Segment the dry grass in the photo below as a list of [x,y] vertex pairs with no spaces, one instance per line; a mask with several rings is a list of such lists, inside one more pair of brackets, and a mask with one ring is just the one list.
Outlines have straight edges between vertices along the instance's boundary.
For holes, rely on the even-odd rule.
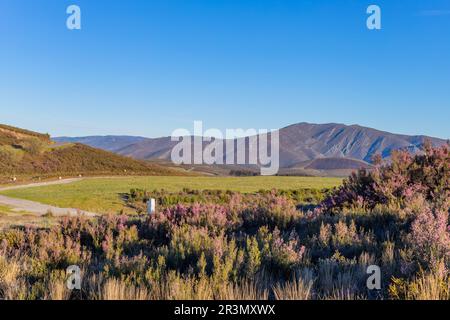
[[149,300],[150,296],[147,289],[144,287],[140,287],[128,284],[123,281],[113,278],[109,278],[103,285],[101,292],[100,300]]
[[325,300],[365,300],[368,298],[367,297],[361,294],[359,294],[348,288],[336,288],[328,295],[323,297],[322,299]]
[[416,300],[450,300],[450,278],[443,262],[441,262],[435,270],[427,272],[421,271],[415,278],[408,282],[400,279],[393,279],[393,282],[389,288],[391,297],[395,299]]
[[71,292],[67,287],[66,281],[63,280],[65,279],[56,279],[49,282],[48,289],[49,294],[48,299],[51,300],[69,300],[70,296],[71,296]]
[[450,281],[444,279],[440,276],[434,273],[426,275],[424,275],[412,283],[410,291],[410,298],[416,300],[450,300]]
[[48,228],[58,224],[59,218],[47,214],[43,216],[37,214],[20,211],[14,211],[10,208],[5,206],[0,206],[0,231],[19,226],[24,226],[42,228]]
[[20,267],[19,263],[15,260],[11,259],[8,260],[0,254],[0,297],[2,294],[4,298],[8,300],[20,298],[18,293],[21,287],[19,279],[20,271]]
[[267,300],[269,296],[269,293],[267,289],[263,289],[261,285],[260,287],[257,282],[247,280],[242,282],[239,284],[228,284],[225,290],[225,295],[221,300]]
[[275,285],[273,288],[274,295],[277,300],[309,300],[313,298],[313,289],[314,279],[313,272],[308,269],[303,271],[301,276],[294,280],[286,283],[282,285],[280,284]]

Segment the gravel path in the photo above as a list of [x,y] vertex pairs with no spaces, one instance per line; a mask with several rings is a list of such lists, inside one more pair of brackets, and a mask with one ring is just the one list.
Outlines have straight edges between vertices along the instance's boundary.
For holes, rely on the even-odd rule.
[[[44,215],[51,211],[53,215],[58,216],[67,216],[65,215],[74,216],[78,215],[95,216],[99,214],[90,212],[73,208],[61,208],[32,201],[20,199],[13,198],[1,195],[0,196],[0,205],[4,205],[10,207],[10,211],[31,213],[39,215]],[[51,185],[65,184],[74,182],[82,180],[82,178],[76,178],[72,179],[68,179],[46,182],[37,183],[22,185],[11,186],[0,188],[0,192],[2,191],[33,187],[37,187]]]

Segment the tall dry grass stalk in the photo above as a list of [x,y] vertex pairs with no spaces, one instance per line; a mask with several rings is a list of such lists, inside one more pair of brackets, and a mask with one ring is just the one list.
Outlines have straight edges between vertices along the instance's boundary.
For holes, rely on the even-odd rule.
[[65,281],[60,279],[56,279],[51,281],[48,285],[48,289],[49,291],[48,295],[48,299],[53,300],[69,300],[71,295],[71,291],[67,288],[67,285]]
[[212,284],[207,278],[197,279],[190,277],[182,277],[174,273],[170,273],[164,280],[159,283],[154,283],[152,286],[151,295],[151,299],[160,300],[210,300],[214,298],[214,293]]
[[412,284],[408,295],[408,299],[419,300],[450,300],[450,282],[448,278],[447,279],[443,278],[435,273],[424,275],[419,278],[414,282]]
[[149,300],[150,296],[147,289],[144,287],[138,287],[127,283],[118,279],[110,278],[104,283],[102,287],[100,299],[103,300]]
[[243,280],[239,284],[229,283],[217,283],[212,280],[205,277],[198,279],[191,277],[181,277],[175,274],[169,274],[167,278],[157,283],[151,284],[150,299],[155,300],[267,300],[269,296],[268,290],[258,281]]
[[23,281],[19,280],[20,272],[20,266],[19,262],[13,259],[8,260],[0,254],[0,299],[4,299],[11,300],[20,299],[22,290],[24,286]]
[[277,300],[308,300],[313,299],[313,294],[314,276],[312,271],[308,269],[304,269],[298,278],[284,284],[276,284],[273,288],[274,295]]
[[12,259],[7,260],[7,259],[2,256],[0,256],[0,285],[8,285],[14,282],[20,273],[20,267],[18,262]]
[[433,271],[425,272],[421,271],[413,280],[406,282],[400,279],[394,279],[389,289],[391,297],[395,299],[416,300],[450,300],[450,277],[444,263],[441,261]]
[[335,288],[331,293],[321,297],[321,299],[326,300],[365,300],[368,298],[367,297],[361,294],[359,294],[350,288],[346,288],[340,287],[342,288]]
[[248,280],[244,280],[239,284],[235,284],[229,283],[224,289],[220,297],[221,300],[268,300],[269,294],[268,290],[261,286],[256,282]]

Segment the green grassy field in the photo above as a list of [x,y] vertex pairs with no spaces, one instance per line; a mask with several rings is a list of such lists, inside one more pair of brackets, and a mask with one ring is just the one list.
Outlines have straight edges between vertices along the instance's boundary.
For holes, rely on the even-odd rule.
[[116,212],[123,208],[122,194],[127,193],[133,188],[140,188],[149,190],[162,189],[173,192],[182,190],[184,188],[199,190],[209,189],[214,190],[230,190],[248,193],[264,189],[268,190],[273,189],[297,189],[312,188],[316,189],[331,188],[340,184],[343,180],[339,178],[305,177],[187,177],[167,177],[156,176],[152,177],[128,177],[106,178],[90,178],[69,184],[29,188],[5,191],[0,193],[7,196],[35,201],[56,206],[75,208],[101,213]]

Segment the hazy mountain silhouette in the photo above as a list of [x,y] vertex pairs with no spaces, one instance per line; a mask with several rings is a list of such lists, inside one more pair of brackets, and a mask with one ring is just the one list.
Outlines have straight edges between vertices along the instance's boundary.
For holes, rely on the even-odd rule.
[[[388,158],[393,150],[406,149],[415,154],[419,152],[425,140],[429,140],[435,145],[445,144],[447,140],[420,135],[414,136],[395,134],[357,125],[348,125],[332,123],[322,124],[298,123],[279,130],[280,134],[280,167],[285,168],[293,168],[298,167],[316,169],[354,169],[370,162],[376,154],[380,154],[383,158]],[[178,143],[171,141],[170,137],[154,138],[148,138],[124,136],[94,136],[90,137],[69,138],[65,137],[55,138],[54,140],[60,142],[77,142],[100,148],[133,158],[151,160],[151,159],[170,160],[171,150]],[[328,159],[319,161],[310,162],[317,159]]]

